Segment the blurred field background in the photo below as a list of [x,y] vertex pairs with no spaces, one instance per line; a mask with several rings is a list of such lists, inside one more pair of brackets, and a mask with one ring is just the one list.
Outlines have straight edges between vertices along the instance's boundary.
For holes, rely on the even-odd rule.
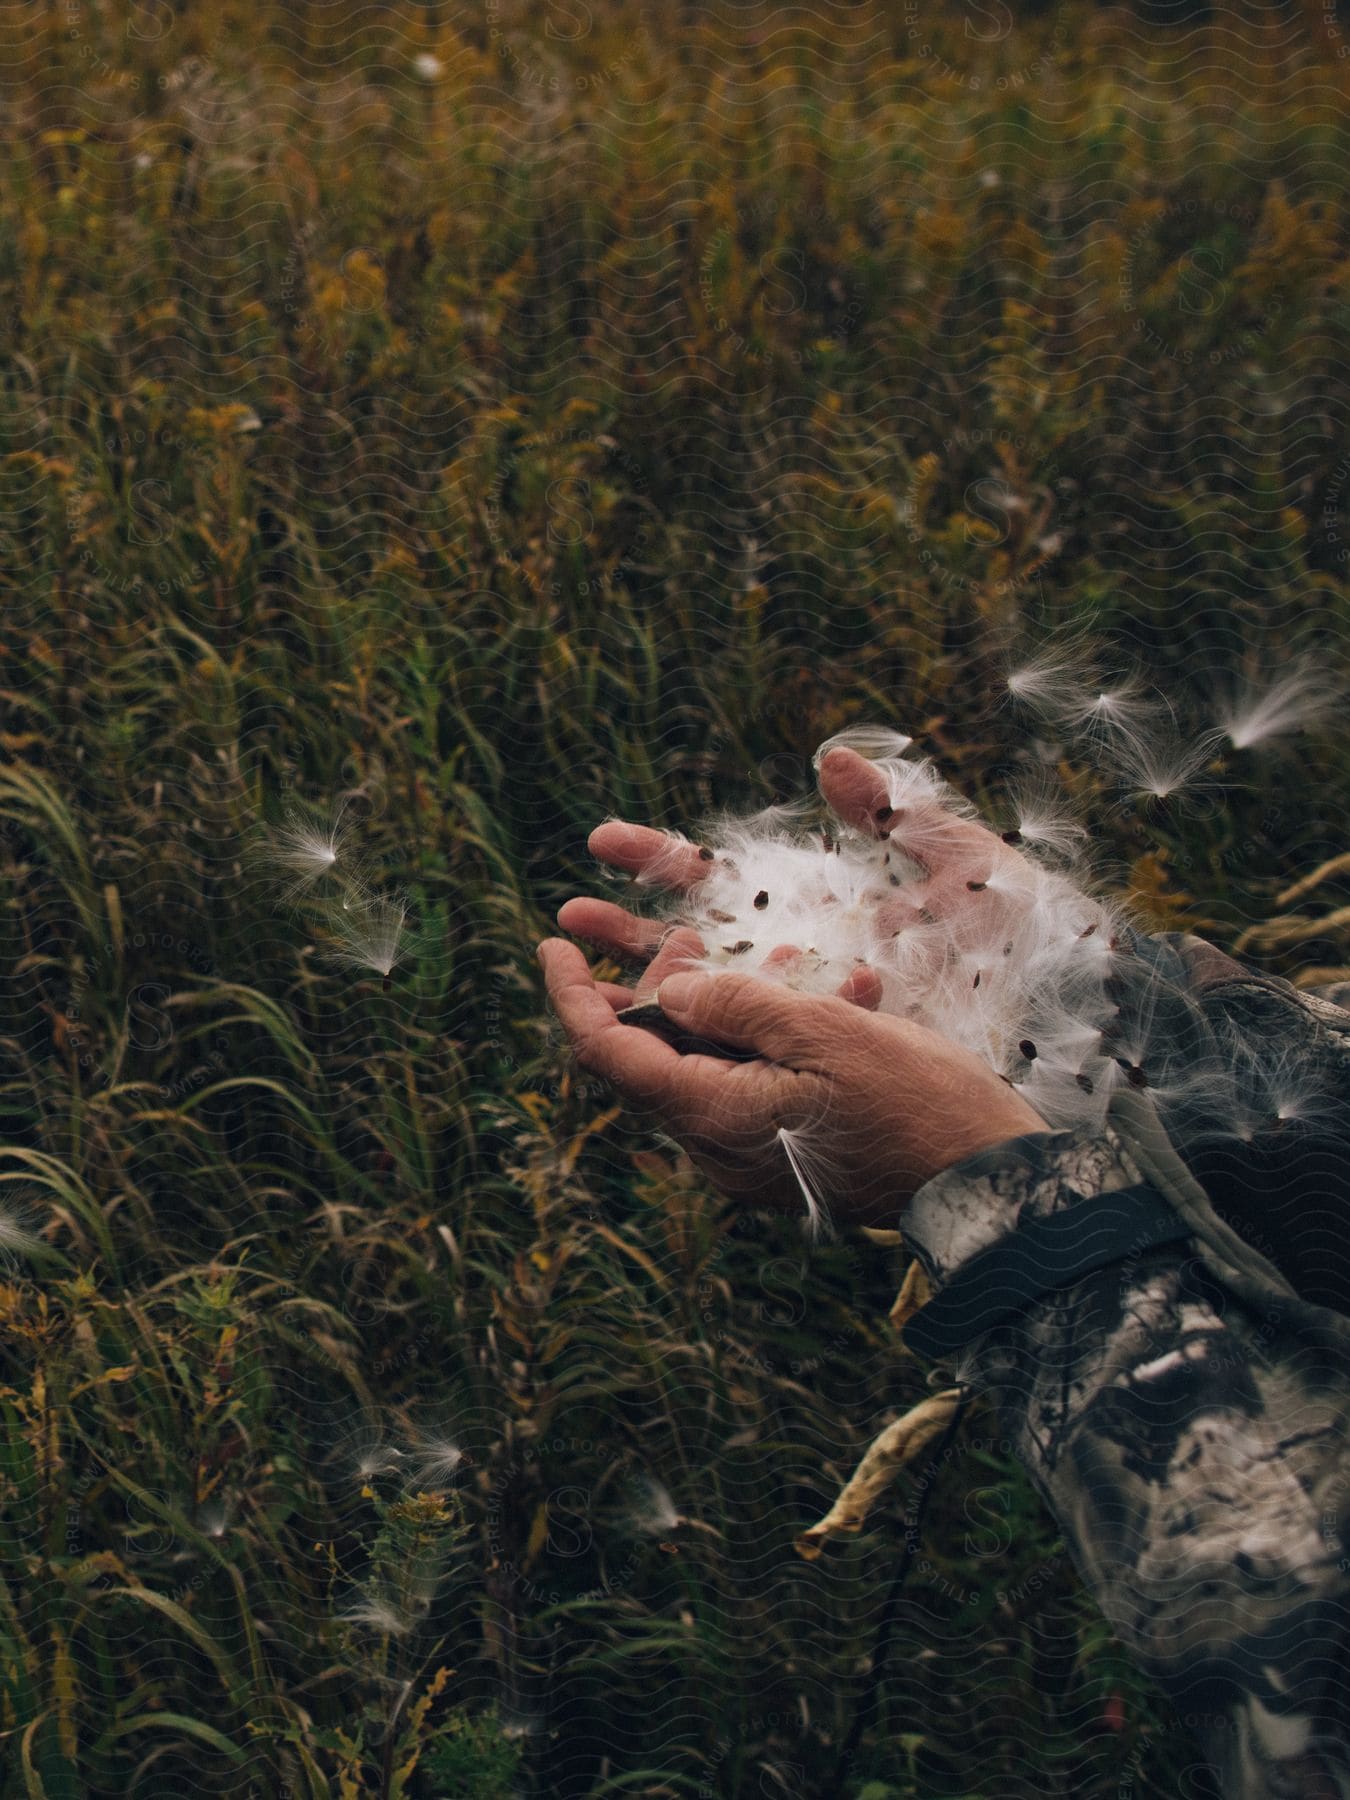
[[[900,727],[997,818],[1001,780],[1032,752],[997,697],[1000,643],[1076,623],[1144,663],[1180,707],[1278,669],[1295,645],[1340,658],[1347,614],[1350,26],[1326,4],[1133,7],[486,0],[486,5],[34,0],[1,8],[2,212],[0,959],[0,1745],[10,1793],[28,1796],[736,1796],[1121,1800],[1206,1794],[1180,1722],[1121,1658],[986,1415],[925,1481],[902,1483],[867,1532],[808,1566],[792,1550],[882,1421],[926,1389],[885,1320],[899,1267],[859,1238],[807,1253],[794,1223],[736,1215],[570,1066],[544,1006],[532,949],[570,893],[611,890],[585,840],[607,814],[689,829],[711,805],[754,806],[809,791],[814,746],[851,721]],[[1347,845],[1345,737],[1323,728],[1217,758],[1222,803],[1137,807],[1065,763],[1116,883],[1158,927],[1191,928],[1306,983],[1346,962],[1346,871],[1280,897]],[[410,915],[389,979],[338,962],[329,931],[258,856],[291,804],[343,802],[359,854]],[[888,1587],[926,1482],[933,1502],[876,1694],[868,1686]]]

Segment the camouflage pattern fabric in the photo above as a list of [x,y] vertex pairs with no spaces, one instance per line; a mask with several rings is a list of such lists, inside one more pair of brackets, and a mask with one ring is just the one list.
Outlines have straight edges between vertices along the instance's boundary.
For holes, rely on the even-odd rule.
[[1252,973],[1195,936],[1136,937],[1117,993],[1123,1021],[1149,1009],[1149,1081],[1163,1088],[1198,1070],[1226,1068],[1237,1089],[1234,1114],[1221,1122],[1203,1102],[1171,1113],[1164,1132],[1148,1086],[1120,1088],[1102,1128],[1034,1133],[991,1148],[941,1173],[918,1191],[899,1224],[936,1290],[972,1256],[1029,1220],[1051,1215],[1086,1197],[1148,1181],[1194,1230],[1191,1239],[1138,1253],[1047,1296],[974,1338],[950,1363],[956,1378],[989,1396],[1111,1627],[1188,1717],[1200,1719],[1199,1744],[1229,1800],[1346,1800],[1350,1795],[1350,1021],[1350,1010],[1277,978]]

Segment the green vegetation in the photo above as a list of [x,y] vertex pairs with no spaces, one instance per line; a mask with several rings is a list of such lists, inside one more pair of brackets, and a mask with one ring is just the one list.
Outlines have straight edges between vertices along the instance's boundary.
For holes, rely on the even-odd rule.
[[[1004,1800],[1198,1794],[1189,1739],[1107,1635],[986,1415],[974,1413],[938,1484],[871,1723],[841,1768],[918,1480],[902,1483],[867,1533],[807,1566],[792,1551],[884,1417],[925,1391],[884,1317],[900,1271],[862,1239],[806,1255],[793,1223],[735,1215],[592,1083],[576,1079],[542,1001],[532,948],[566,895],[598,887],[585,836],[608,813],[668,825],[806,790],[814,745],[852,720],[896,724],[991,808],[1021,740],[996,701],[995,633],[1081,621],[1157,670],[1178,707],[1304,643],[1340,652],[1347,609],[1348,61],[1331,11],[1231,5],[1191,45],[1119,8],[1039,8],[994,42],[906,3],[839,11],[602,1],[546,7],[74,0],[3,10],[0,454],[0,969],[0,1739],[11,1793],[39,1796],[850,1796]],[[1091,769],[1067,769],[1114,871],[1158,923],[1192,923],[1226,946],[1343,842],[1350,758],[1322,731],[1227,755],[1223,806],[1121,808]],[[334,805],[375,882],[409,902],[412,929],[388,980],[338,961],[329,926],[258,855],[294,800]],[[1336,921],[1268,965],[1290,975],[1345,960]],[[1346,898],[1343,874],[1300,903],[1315,918]]]

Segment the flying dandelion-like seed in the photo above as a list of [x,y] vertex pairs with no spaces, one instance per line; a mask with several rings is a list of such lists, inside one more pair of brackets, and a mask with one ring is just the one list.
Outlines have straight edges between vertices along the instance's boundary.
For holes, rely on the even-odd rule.
[[409,1451],[409,1463],[416,1483],[425,1488],[437,1489],[446,1487],[463,1468],[466,1462],[466,1452],[449,1437],[429,1436],[419,1440]]
[[203,1505],[200,1511],[198,1521],[199,1529],[208,1537],[218,1541],[225,1536],[229,1525],[229,1508],[227,1503],[214,1500]]
[[299,802],[289,804],[283,822],[270,837],[263,852],[265,862],[284,878],[286,899],[295,900],[327,878],[355,877],[356,871],[352,863],[351,835],[343,823],[347,802],[341,800],[331,815]]
[[1115,756],[1123,752],[1139,754],[1146,748],[1149,737],[1157,731],[1159,718],[1169,710],[1164,696],[1157,690],[1148,690],[1137,675],[1127,675],[1113,686],[1101,686],[1082,695],[1069,695],[1054,714],[1063,727],[1096,744],[1104,755]]
[[401,1473],[405,1452],[388,1442],[382,1420],[375,1416],[365,1416],[329,1431],[328,1436],[338,1440],[329,1444],[325,1457],[341,1481],[355,1480],[364,1484],[376,1477]]
[[1251,682],[1230,696],[1218,717],[1222,733],[1238,750],[1255,747],[1271,739],[1324,722],[1344,696],[1343,686],[1329,673],[1324,663],[1308,655],[1295,660],[1276,681],[1263,687]]
[[357,1453],[355,1461],[355,1474],[364,1482],[380,1475],[397,1473],[403,1455],[397,1448],[383,1445],[373,1445]]
[[335,904],[328,909],[327,922],[335,938],[329,953],[344,966],[379,974],[386,993],[392,984],[392,972],[403,950],[409,911],[406,901],[398,897],[362,894],[347,906]]
[[0,1275],[18,1273],[20,1261],[39,1265],[56,1264],[63,1260],[62,1253],[39,1234],[44,1214],[35,1190],[25,1185],[16,1185],[0,1206]]
[[367,1597],[355,1602],[337,1616],[343,1623],[387,1636],[400,1637],[408,1634],[417,1622],[412,1616],[403,1612],[385,1598]]
[[1088,703],[1094,690],[1091,670],[1079,644],[1042,649],[1009,669],[1005,677],[1006,692],[1013,701],[1034,712],[1059,716],[1068,707],[1073,711]]
[[648,1477],[643,1484],[643,1499],[629,1517],[633,1529],[644,1534],[665,1539],[688,1521],[678,1509],[664,1484]]
[[806,1206],[806,1231],[813,1242],[823,1235],[833,1235],[827,1210],[822,1195],[822,1178],[829,1173],[821,1164],[817,1147],[801,1130],[779,1127],[776,1134],[778,1142],[786,1155],[803,1195]]
[[1116,760],[1121,779],[1120,784],[1141,800],[1161,801],[1195,793],[1198,778],[1213,756],[1223,736],[1212,729],[1189,743],[1179,736],[1150,738],[1140,734],[1116,747]]

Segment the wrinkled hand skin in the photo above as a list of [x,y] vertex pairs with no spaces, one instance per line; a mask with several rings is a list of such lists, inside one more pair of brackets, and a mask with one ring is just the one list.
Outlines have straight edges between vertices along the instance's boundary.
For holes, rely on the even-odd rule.
[[659,991],[662,1008],[698,1036],[760,1051],[758,1059],[738,1063],[703,1054],[682,1055],[651,1032],[621,1024],[595,987],[580,951],[565,942],[549,939],[541,948],[549,995],[582,1066],[610,1081],[631,1107],[673,1137],[720,1192],[771,1210],[800,1213],[804,1205],[798,1179],[775,1136],[780,1126],[797,1135],[816,1196],[836,1223],[893,1225],[897,1209],[930,1175],[982,1147],[1045,1126],[1039,1115],[978,1057],[911,1022],[872,1014],[842,997],[806,995],[741,975],[669,976]]
[[[1114,1266],[1046,1298],[968,1345],[956,1373],[994,1401],[1002,1426],[1062,1529],[1076,1565],[1114,1630],[1191,1722],[1226,1800],[1337,1800],[1350,1792],[1350,1357],[1337,1337],[1241,1301],[1196,1252],[1170,1245]],[[1284,1140],[1279,1184],[1263,1183],[1288,1221],[1316,1212],[1350,1245],[1350,1013],[1246,970],[1200,939],[1168,935],[1147,941],[1197,1036],[1220,1033],[1236,1014],[1267,1029],[1272,1056],[1294,1045],[1314,1055],[1327,1083],[1322,1142]],[[981,1154],[943,1172],[917,1193],[901,1225],[937,1288],[971,1255],[1028,1219],[1139,1180],[1140,1170],[1117,1131],[1046,1132]],[[1228,1159],[1229,1221],[1267,1255],[1279,1234],[1289,1275],[1301,1246],[1260,1213],[1259,1146],[1236,1146]],[[1345,1312],[1347,1250],[1325,1272],[1323,1300]]]

